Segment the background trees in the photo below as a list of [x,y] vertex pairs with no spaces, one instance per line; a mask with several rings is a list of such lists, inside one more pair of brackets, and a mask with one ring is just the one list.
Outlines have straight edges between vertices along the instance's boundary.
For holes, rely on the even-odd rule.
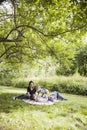
[[[25,63],[34,65],[33,63],[39,59],[43,60],[45,63],[47,57],[51,57],[56,60],[52,60],[57,67],[57,74],[61,74],[66,75],[73,74],[77,69],[80,73],[81,74],[86,75],[87,71],[86,66],[87,66],[86,59],[83,61],[85,65],[85,69],[81,69],[83,68],[81,62],[81,60],[85,58],[85,56],[86,55],[81,52],[85,53],[84,48],[84,44],[82,40],[82,38],[87,35],[85,35],[87,30],[87,2],[85,1],[75,0],[69,1],[71,0],[63,0],[61,1],[53,0],[6,0],[8,1],[3,0],[0,3],[0,63],[5,63],[3,64],[9,63],[13,65],[21,64]],[[82,51],[79,52],[79,48],[82,48]],[[84,73],[81,71],[85,71]]]

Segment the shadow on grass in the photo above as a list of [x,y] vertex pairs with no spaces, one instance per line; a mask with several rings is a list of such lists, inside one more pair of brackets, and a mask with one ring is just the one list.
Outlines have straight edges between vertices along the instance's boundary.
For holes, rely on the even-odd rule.
[[13,96],[15,96],[15,94],[6,93],[2,93],[1,95],[0,93],[0,112],[4,112],[8,113],[11,112],[11,111],[19,108],[19,105],[21,108],[21,104],[19,100],[19,102],[15,102],[13,99]]
[[53,106],[42,106],[44,105],[40,106],[36,105],[31,105],[24,102],[20,100],[13,100],[13,97],[17,95],[18,94],[13,93],[15,94],[11,93],[4,93],[0,94],[0,112],[10,113],[11,112],[19,110],[25,110],[26,109],[27,110],[28,108],[29,111],[34,110],[47,111],[47,109],[51,108]]

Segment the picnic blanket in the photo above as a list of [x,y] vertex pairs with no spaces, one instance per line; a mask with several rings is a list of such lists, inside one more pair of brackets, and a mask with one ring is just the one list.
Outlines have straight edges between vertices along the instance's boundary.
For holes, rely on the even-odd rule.
[[[35,101],[36,100],[26,99],[20,99],[26,103],[34,105],[52,105],[60,102],[61,101],[56,99],[52,101],[50,101],[46,98],[40,97]],[[13,98],[15,100],[16,100],[14,96]],[[19,98],[18,100],[20,100]]]
[[58,100],[50,101],[44,98],[41,97],[36,101],[28,99],[22,99],[22,101],[23,101],[30,104],[35,105],[51,105],[61,102]]

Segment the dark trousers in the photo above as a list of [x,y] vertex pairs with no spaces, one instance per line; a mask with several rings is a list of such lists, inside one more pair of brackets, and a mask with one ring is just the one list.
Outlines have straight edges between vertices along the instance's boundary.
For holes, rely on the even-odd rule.
[[29,99],[29,96],[26,94],[21,94],[23,95],[16,96],[15,99],[18,99],[16,98],[21,99]]
[[51,96],[53,96],[51,97],[55,99],[66,100],[59,92],[55,91]]

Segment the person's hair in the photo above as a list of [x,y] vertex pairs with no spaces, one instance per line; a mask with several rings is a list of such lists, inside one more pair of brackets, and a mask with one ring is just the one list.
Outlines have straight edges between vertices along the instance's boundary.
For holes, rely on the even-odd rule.
[[32,81],[29,82],[29,87],[31,83],[35,83]]

